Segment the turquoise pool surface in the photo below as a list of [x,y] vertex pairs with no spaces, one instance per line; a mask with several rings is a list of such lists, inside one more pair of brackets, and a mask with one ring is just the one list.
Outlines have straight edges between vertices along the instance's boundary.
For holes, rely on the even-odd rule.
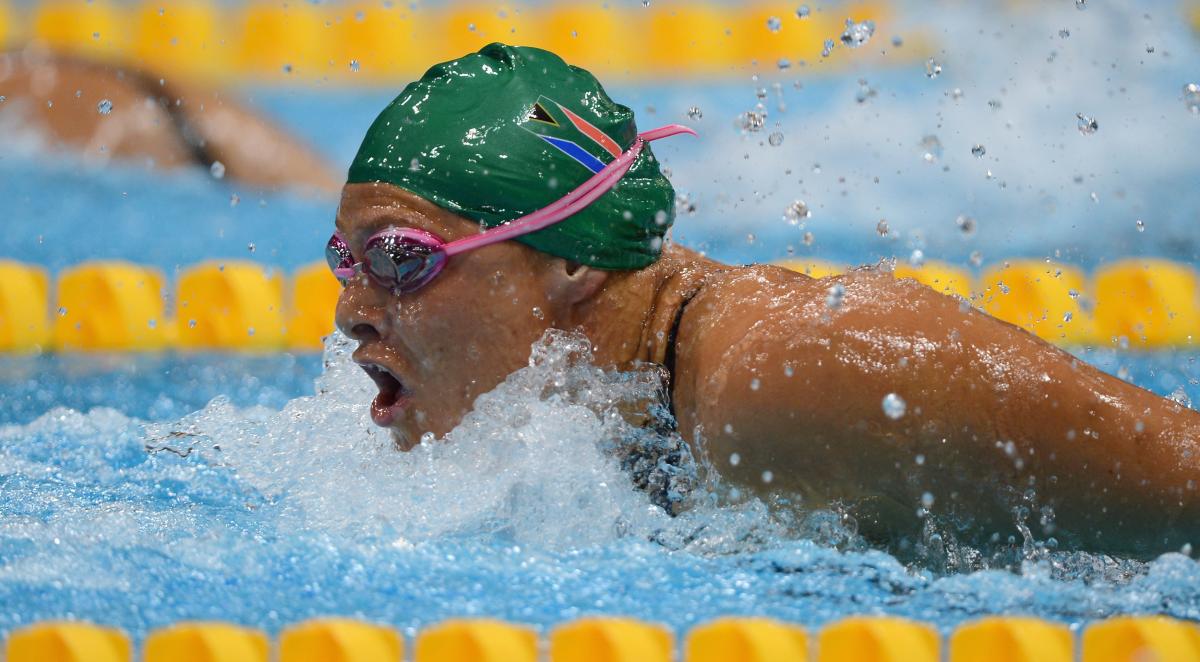
[[[335,337],[323,357],[197,355],[0,357],[0,631],[50,618],[84,618],[123,627],[139,638],[154,627],[187,619],[228,620],[273,630],[311,616],[339,613],[414,629],[451,616],[482,615],[544,626],[589,613],[618,613],[662,622],[678,630],[722,614],[766,615],[815,626],[847,614],[899,613],[945,628],[986,613],[1027,613],[1074,624],[1118,613],[1159,613],[1200,621],[1200,563],[1176,552],[1148,562],[1053,550],[1012,528],[992,550],[961,549],[931,528],[903,560],[863,545],[838,515],[731,497],[700,463],[694,469],[693,509],[674,519],[652,504],[606,450],[635,435],[614,412],[654,386],[645,375],[604,373],[579,360],[579,340],[567,337],[534,347],[534,362],[482,400],[447,442],[396,454],[366,415],[373,390]],[[1087,267],[1132,254],[1195,262],[1198,252],[1200,120],[1179,97],[1182,86],[1196,76],[1200,47],[1170,2],[1129,8],[1065,3],[1019,16],[964,6],[924,17],[944,72],[934,80],[883,33],[869,47],[893,53],[842,76],[828,76],[817,62],[714,83],[613,84],[612,95],[634,107],[645,126],[683,120],[699,128],[701,139],[655,146],[683,196],[674,238],[727,261],[769,261],[793,255],[854,263],[938,258],[973,269],[1016,257],[1050,258]],[[153,173],[129,165],[98,166],[10,142],[0,150],[0,256],[59,269],[90,259],[129,259],[167,272],[204,259],[250,259],[287,271],[320,259],[337,201],[250,189],[197,172]],[[389,91],[320,87],[243,89],[253,103],[344,165]],[[1084,359],[1160,394],[1200,402],[1194,351],[1136,353],[1105,347],[1076,349]],[[769,116],[763,132],[742,132],[738,117],[761,101]],[[797,199],[813,211],[801,226],[787,222],[783,211]],[[1101,129],[1088,136],[1076,129],[1078,111],[1096,117]],[[679,441],[667,436],[636,441],[665,449]],[[975,218],[974,232],[962,232],[961,214]]]

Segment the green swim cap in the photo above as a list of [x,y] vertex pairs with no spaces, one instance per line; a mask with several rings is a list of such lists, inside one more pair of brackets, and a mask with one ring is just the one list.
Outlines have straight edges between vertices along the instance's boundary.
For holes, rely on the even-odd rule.
[[[475,53],[431,67],[421,79],[408,85],[371,125],[349,170],[347,183],[384,182],[399,186],[443,208],[490,228],[548,205],[571,191],[632,145],[637,134],[633,111],[611,100],[593,75],[542,49],[493,43]],[[637,269],[653,263],[661,254],[664,235],[674,220],[674,192],[647,143],[629,171],[614,187],[584,209],[564,221],[515,239],[540,251],[603,269]]]

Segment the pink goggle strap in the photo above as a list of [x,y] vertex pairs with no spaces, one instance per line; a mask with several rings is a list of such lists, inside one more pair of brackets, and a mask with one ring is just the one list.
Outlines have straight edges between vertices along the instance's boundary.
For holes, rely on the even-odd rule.
[[630,148],[583,183],[550,205],[481,233],[445,244],[442,248],[447,256],[457,254],[531,233],[566,219],[586,207],[613,187],[624,176],[638,156],[644,143],[682,133],[697,135],[692,129],[678,124],[673,124],[640,133]]

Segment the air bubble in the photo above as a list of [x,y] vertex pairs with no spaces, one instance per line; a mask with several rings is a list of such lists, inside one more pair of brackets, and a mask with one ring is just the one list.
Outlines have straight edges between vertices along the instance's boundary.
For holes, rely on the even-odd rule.
[[908,259],[909,264],[915,267],[919,267],[923,265],[925,261],[925,255],[921,249],[914,249],[911,253]]
[[810,9],[808,5],[802,5],[796,9],[796,16],[801,19],[809,18],[810,14]]
[[893,420],[898,420],[905,415],[907,406],[905,400],[895,393],[888,393],[882,400],[882,407],[883,411],[887,417]]
[[108,115],[112,112],[113,108],[113,102],[108,99],[102,99],[97,105],[97,111],[102,115]]
[[735,452],[730,454],[729,458],[729,462],[731,466],[739,466],[741,459],[739,454]]
[[222,162],[218,161],[214,161],[210,166],[210,174],[216,179],[221,179],[225,176],[226,168]]
[[886,237],[889,233],[889,227],[888,223],[885,219],[881,219],[876,226],[876,231],[880,237]]
[[693,106],[688,109],[687,114],[690,119],[698,121],[702,119],[703,113],[701,109],[697,106]]
[[358,60],[355,59],[350,61],[349,66],[350,71],[356,73],[360,71],[360,64]]
[[749,386],[752,391],[758,391],[761,387],[761,381],[757,378],[753,378],[750,382]]
[[924,492],[921,497],[921,501],[922,507],[928,510],[934,505],[935,499],[933,494],[929,492]]
[[247,244],[247,249],[250,253],[254,253],[256,249],[256,247],[255,243],[251,242]]
[[775,16],[770,16],[767,21],[767,25],[768,29],[772,32],[779,32],[782,26],[782,22],[779,18]]
[[965,236],[969,236],[973,235],[976,229],[976,221],[972,217],[965,215],[959,215],[955,220],[956,225],[961,233]]
[[768,141],[771,146],[777,147],[781,145],[784,139],[783,133],[777,131],[770,134],[768,138]]
[[814,242],[815,238],[812,232],[808,231],[802,235],[802,243],[806,246],[811,246]]
[[831,39],[827,39],[824,41],[823,48],[821,54],[822,57],[825,58],[829,57],[833,50],[835,46],[835,42]]
[[1086,0],[1075,0],[1075,5],[1077,9],[1083,11],[1086,7]]
[[971,153],[974,157],[978,158],[982,158],[986,153],[986,149],[984,145],[980,144],[975,144],[971,149]]
[[773,482],[774,477],[773,472],[769,470],[764,470],[761,475],[761,479],[764,484],[769,484]]
[[1135,226],[1138,232],[1141,233],[1145,231],[1145,225],[1144,220],[1138,219],[1135,222]]

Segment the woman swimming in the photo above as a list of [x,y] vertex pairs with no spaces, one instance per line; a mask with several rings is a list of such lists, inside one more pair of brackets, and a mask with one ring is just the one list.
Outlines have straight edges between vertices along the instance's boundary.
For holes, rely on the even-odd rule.
[[350,169],[327,254],[344,287],[337,310],[337,326],[360,344],[354,356],[380,388],[371,408],[374,423],[391,429],[398,447],[410,450],[427,431],[443,436],[471,409],[473,401],[527,361],[530,346],[549,328],[581,329],[594,344],[596,364],[626,368],[640,362],[658,363],[671,371],[670,402],[685,440],[703,445],[724,478],[751,488],[799,493],[807,506],[851,505],[865,533],[876,539],[913,529],[917,510],[932,494],[960,522],[968,540],[981,541],[1013,530],[1015,504],[1044,509],[1034,528],[1071,546],[1143,555],[1173,550],[1200,537],[1200,414],[1101,372],[1034,336],[916,283],[873,268],[819,280],[772,266],[727,267],[667,241],[675,196],[647,143],[687,130],[673,126],[638,134],[631,110],[613,102],[590,74],[543,50],[492,44],[477,53],[435,66],[401,93],[373,123]]
[[338,181],[323,159],[264,118],[233,101],[228,95],[171,77],[162,77],[133,68],[28,49],[0,53],[0,142],[34,135],[49,146],[73,149],[92,161],[107,162],[111,159],[138,160],[163,169],[198,165],[228,179],[266,188],[286,187],[326,196],[337,192]]

